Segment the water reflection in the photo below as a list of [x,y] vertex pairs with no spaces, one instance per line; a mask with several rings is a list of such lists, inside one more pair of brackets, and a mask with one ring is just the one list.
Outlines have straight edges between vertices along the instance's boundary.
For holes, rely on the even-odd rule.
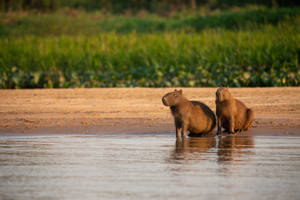
[[201,158],[201,153],[205,153],[206,152],[210,149],[212,148],[216,148],[217,142],[216,138],[214,137],[205,137],[201,138],[186,138],[182,140],[180,139],[176,140],[175,147],[175,148],[171,156],[174,160],[196,160]]
[[171,159],[176,160],[202,160],[204,156],[207,160],[207,154],[215,154],[218,162],[239,161],[243,155],[249,155],[256,153],[250,149],[255,148],[254,140],[252,136],[220,136],[218,137],[213,137],[191,138],[187,138],[183,140],[180,139],[176,140],[175,148],[171,155]]
[[183,141],[174,141],[174,135],[156,135],[91,136],[47,136],[0,137],[0,199],[22,199],[26,200],[55,199],[77,200],[88,199],[188,199],[214,199],[219,198],[226,199],[299,199],[300,138],[282,137],[221,136],[216,137],[188,138]]
[[254,140],[252,136],[221,136],[219,137],[218,138],[218,148],[217,153],[219,162],[228,161],[239,161],[242,156],[246,155],[248,156],[256,153],[250,149],[256,148],[255,147],[255,145]]

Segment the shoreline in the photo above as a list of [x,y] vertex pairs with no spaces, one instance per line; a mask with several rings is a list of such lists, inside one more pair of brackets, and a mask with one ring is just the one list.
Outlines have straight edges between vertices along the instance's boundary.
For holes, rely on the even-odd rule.
[[[60,135],[64,136],[69,135],[77,135],[82,136],[86,135],[103,136],[107,136],[118,135],[122,136],[131,135],[140,135],[138,136],[147,135],[169,135],[176,137],[175,130],[174,132],[170,131],[168,127],[163,127],[159,130],[155,131],[147,130],[142,132],[140,128],[119,131],[112,128],[108,128],[102,131],[99,127],[90,127],[84,131],[80,131],[75,127],[68,127],[60,129],[52,127],[54,128],[43,128],[32,130],[31,129],[25,132],[19,132],[16,130],[0,130],[0,136],[37,136],[41,135],[42,136],[47,135],[51,136]],[[209,137],[228,136],[232,136],[236,137],[243,136],[281,136],[300,137],[300,127],[273,128],[269,127],[252,127],[250,130],[243,132],[232,134],[224,133],[216,135],[216,130],[213,135],[201,136],[202,137]]]
[[[32,135],[55,134],[157,134],[175,134],[173,120],[168,107],[163,106],[161,102],[161,97],[166,93],[174,90],[174,88],[93,88],[91,89],[38,89],[16,90],[0,90],[0,135]],[[229,88],[235,98],[242,100],[247,106],[254,109],[255,115],[255,120],[253,126],[249,131],[236,134],[234,135],[273,136],[300,136],[300,87],[293,87],[273,88]],[[201,101],[215,111],[214,101],[216,88],[176,88],[183,89],[184,94],[188,99]]]
[[[52,129],[43,130],[39,130],[39,132],[34,131],[26,133],[16,132],[8,132],[0,130],[0,137],[4,136],[8,137],[13,136],[11,137],[24,136],[67,136],[71,135],[78,136],[136,136],[140,136],[149,135],[153,136],[166,135],[174,136],[174,139],[176,139],[176,134],[172,132],[137,132],[139,131],[133,132],[119,132],[115,131],[101,132],[79,132],[71,131],[75,129],[70,128],[66,128],[64,131],[60,130],[59,131]],[[258,128],[254,128],[250,130],[244,132],[233,134],[224,133],[216,135],[216,132],[212,135],[197,137],[186,137],[189,138],[198,138],[227,136],[238,137],[245,137],[243,136],[252,137],[262,136],[267,137],[300,137],[300,127],[288,127],[283,129],[279,128],[270,128],[260,127]]]

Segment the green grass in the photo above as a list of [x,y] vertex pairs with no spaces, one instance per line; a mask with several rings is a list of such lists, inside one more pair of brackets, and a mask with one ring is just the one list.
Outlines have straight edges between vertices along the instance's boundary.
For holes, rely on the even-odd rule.
[[250,10],[242,9],[239,12],[227,11],[217,14],[213,14],[207,13],[203,16],[197,13],[186,16],[180,13],[174,14],[174,16],[169,18],[164,18],[153,15],[147,15],[143,17],[129,16],[120,16],[104,15],[100,12],[87,13],[82,11],[70,10],[65,10],[55,13],[49,13],[38,15],[26,12],[9,13],[4,15],[0,19],[0,36],[25,36],[29,35],[42,36],[52,36],[69,35],[76,36],[80,35],[85,36],[97,35],[101,33],[116,32],[114,33],[127,34],[132,32],[141,33],[151,33],[180,32],[195,33],[206,29],[215,28],[220,28],[230,30],[249,30],[267,25],[276,25],[285,21],[291,20],[300,15],[300,8],[282,8],[274,10],[270,9],[259,8]]
[[299,63],[300,47],[299,20],[297,20],[296,25],[292,26],[288,23],[279,24],[275,27],[270,25],[255,31],[232,31],[221,29],[210,29],[197,34],[177,33],[149,34],[138,35],[134,33],[128,34],[121,34],[111,33],[88,37],[77,36],[77,37],[70,36],[50,37],[44,38],[33,36],[19,38],[11,37],[0,39],[0,63],[1,69],[0,88],[82,87],[128,87],[132,86],[155,87],[184,86],[264,86],[300,86],[300,72]]
[[297,9],[280,9],[276,10],[260,10],[244,11],[236,13],[231,12],[202,16],[195,15],[186,17],[178,16],[171,18],[160,18],[156,16],[149,16],[145,18],[105,16],[96,13],[92,14],[84,13],[63,16],[59,13],[43,15],[38,17],[27,13],[15,15],[11,13],[0,20],[0,78],[0,88],[20,88],[97,87],[140,87],[209,86],[253,87],[260,86],[300,86],[300,69],[299,65],[300,49],[300,17]]

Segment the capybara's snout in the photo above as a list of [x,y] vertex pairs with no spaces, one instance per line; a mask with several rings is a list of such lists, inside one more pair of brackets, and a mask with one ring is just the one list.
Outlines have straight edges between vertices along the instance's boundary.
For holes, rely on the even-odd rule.
[[162,99],[162,103],[166,106],[168,106],[167,99],[166,101],[165,95]]

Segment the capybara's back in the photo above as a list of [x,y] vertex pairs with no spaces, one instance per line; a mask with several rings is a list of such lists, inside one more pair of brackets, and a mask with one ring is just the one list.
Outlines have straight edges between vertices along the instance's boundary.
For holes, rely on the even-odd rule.
[[254,119],[254,114],[252,110],[252,109],[247,108],[245,104],[239,100],[235,99],[232,100],[235,101],[235,104],[237,108],[236,111],[237,111],[235,115],[236,119],[235,120],[235,130],[249,130],[247,129],[251,126]]
[[[191,101],[192,104],[196,107],[200,107],[200,108],[206,116],[205,119],[202,119],[201,125],[202,123],[205,130],[206,131],[203,131],[201,135],[206,134],[212,134],[216,125],[216,118],[214,113],[208,106],[203,103],[199,101]],[[199,134],[197,133],[190,132],[189,136],[193,137],[194,136],[199,136]],[[196,119],[194,123],[198,123],[196,121]],[[192,118],[191,120],[193,120]]]
[[251,127],[254,120],[254,113],[252,109],[247,109],[247,118],[244,128],[244,130],[247,130]]

